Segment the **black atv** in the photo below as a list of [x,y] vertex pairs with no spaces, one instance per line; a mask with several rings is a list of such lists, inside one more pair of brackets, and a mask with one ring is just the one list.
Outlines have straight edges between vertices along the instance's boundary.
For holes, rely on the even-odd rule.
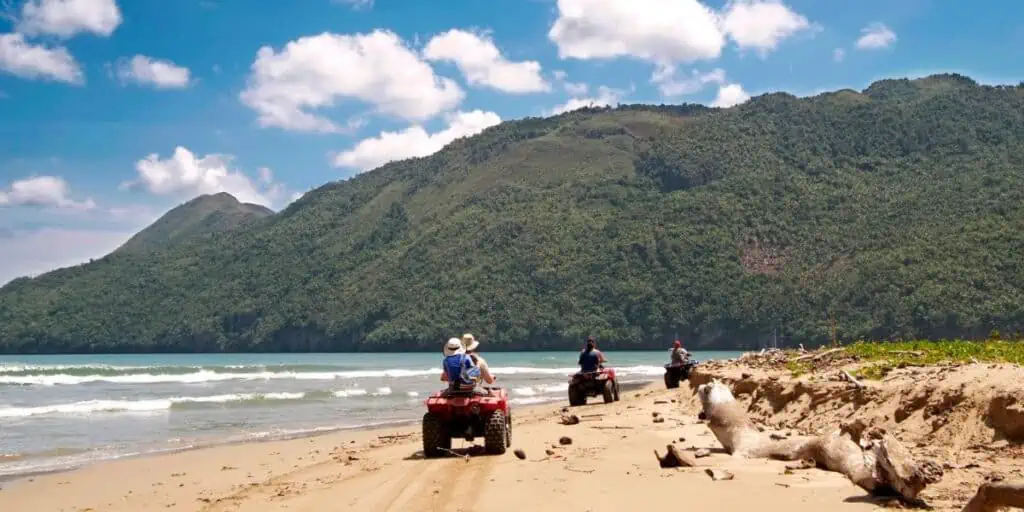
[[692,370],[698,363],[696,360],[688,359],[681,364],[664,364],[665,371],[664,378],[665,384],[668,389],[678,388],[681,381],[687,380]]

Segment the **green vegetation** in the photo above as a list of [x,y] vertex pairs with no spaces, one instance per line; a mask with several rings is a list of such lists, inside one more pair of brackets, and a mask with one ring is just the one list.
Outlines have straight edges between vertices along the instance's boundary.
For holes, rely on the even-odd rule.
[[802,99],[783,93],[762,95],[735,109],[640,105],[576,111],[551,118],[506,122],[427,157],[402,161],[311,191],[280,213],[212,236],[183,237],[155,252],[119,251],[93,263],[12,282],[0,290],[0,352],[434,350],[450,335],[470,330],[484,340],[484,350],[576,348],[587,334],[596,335],[602,349],[663,348],[677,333],[690,349],[756,347],[778,334],[790,346],[828,343],[834,318],[838,340],[982,338],[994,329],[1014,333],[1024,322],[1024,87],[987,87],[959,75],[940,75],[914,80],[883,80],[860,92],[845,90]]
[[987,340],[981,341],[959,340],[945,340],[941,341],[926,341],[877,343],[860,341],[846,347],[846,352],[863,361],[893,366],[920,366],[944,363],[967,363],[971,362],[1024,364],[1024,343],[1015,341]]
[[249,226],[260,220],[273,215],[274,211],[259,205],[242,203],[226,192],[217,194],[200,196],[169,211],[156,222],[131,238],[116,251],[121,253],[132,252],[139,253],[165,249],[189,241],[208,237],[212,235]]

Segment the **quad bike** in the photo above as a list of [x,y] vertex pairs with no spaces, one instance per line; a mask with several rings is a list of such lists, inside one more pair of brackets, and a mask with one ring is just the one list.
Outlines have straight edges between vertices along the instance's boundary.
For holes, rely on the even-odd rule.
[[511,413],[507,391],[497,387],[486,387],[481,391],[442,390],[434,393],[425,401],[428,411],[423,417],[422,424],[423,452],[425,457],[436,457],[444,454],[451,449],[451,438],[461,437],[471,442],[477,437],[483,437],[485,441],[485,453],[498,455],[504,454],[507,448],[511,446]]
[[585,405],[588,397],[602,396],[604,403],[610,403],[619,400],[619,388],[614,369],[601,367],[597,372],[578,372],[570,376],[568,391],[570,406]]
[[691,371],[698,363],[696,360],[688,359],[681,364],[664,364],[665,371],[664,378],[666,388],[671,389],[679,387],[680,381],[687,380]]

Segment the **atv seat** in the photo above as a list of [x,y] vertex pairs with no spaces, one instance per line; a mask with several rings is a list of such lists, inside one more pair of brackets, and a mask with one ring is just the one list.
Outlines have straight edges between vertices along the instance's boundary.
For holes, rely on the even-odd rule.
[[467,396],[465,397],[474,396],[486,396],[490,395],[490,391],[488,390],[476,388],[456,388],[450,387],[442,392],[442,396],[448,397]]

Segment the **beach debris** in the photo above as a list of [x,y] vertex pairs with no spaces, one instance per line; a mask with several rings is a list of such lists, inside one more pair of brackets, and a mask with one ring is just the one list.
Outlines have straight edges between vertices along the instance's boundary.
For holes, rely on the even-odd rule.
[[225,471],[234,470],[238,468],[232,466],[224,465],[223,467],[222,465],[221,471]]
[[730,472],[726,470],[708,468],[705,471],[706,474],[710,476],[713,481],[723,481],[730,480],[734,479],[734,475]]
[[659,405],[666,404],[669,402],[665,400],[655,400],[654,403],[654,405]]
[[986,483],[981,485],[977,492],[961,511],[963,512],[994,512],[1005,507],[1024,508],[1024,483],[1017,482],[1013,483]]
[[697,466],[696,460],[693,456],[686,452],[681,452],[671,444],[667,444],[667,453],[663,456],[658,454],[657,450],[654,450],[655,457],[659,462],[660,468],[689,467],[693,467]]
[[744,372],[744,373],[741,374],[741,378],[745,380],[746,379],[750,379],[752,376],[752,374]]
[[710,456],[711,454],[710,450],[709,450],[705,448],[702,448],[697,450],[692,454],[696,458],[704,458]]
[[840,373],[840,380],[845,381],[851,384],[857,388],[865,388],[864,384],[859,381],[855,378],[848,372],[843,369]]
[[633,429],[633,426],[610,425],[600,425],[596,426],[590,426],[589,428],[593,429],[606,430]]
[[660,416],[656,416],[653,418],[653,422],[656,423],[664,423],[665,419],[664,417]]
[[652,414],[653,417],[657,417],[660,416],[660,412],[656,411],[653,411]]
[[404,439],[412,436],[414,433],[405,433],[407,434],[402,434],[384,435],[378,436],[378,439],[383,440],[395,440]]
[[685,442],[686,440],[686,438],[684,437],[679,437],[678,440],[680,442]]
[[549,456],[553,456],[556,452],[552,449],[549,448],[545,450],[546,455]]
[[514,449],[514,455],[521,460],[525,460],[526,459],[526,455],[524,450],[520,449],[516,449],[515,451]]
[[788,464],[785,465],[785,469],[790,471],[799,470],[811,469],[816,467],[816,462],[812,459],[804,459],[797,462]]
[[563,414],[560,419],[561,424],[566,425],[575,425],[580,423],[580,417],[574,414]]
[[572,438],[571,438],[567,436],[561,436],[559,440],[559,444],[564,446],[565,445],[571,445],[573,442]]

